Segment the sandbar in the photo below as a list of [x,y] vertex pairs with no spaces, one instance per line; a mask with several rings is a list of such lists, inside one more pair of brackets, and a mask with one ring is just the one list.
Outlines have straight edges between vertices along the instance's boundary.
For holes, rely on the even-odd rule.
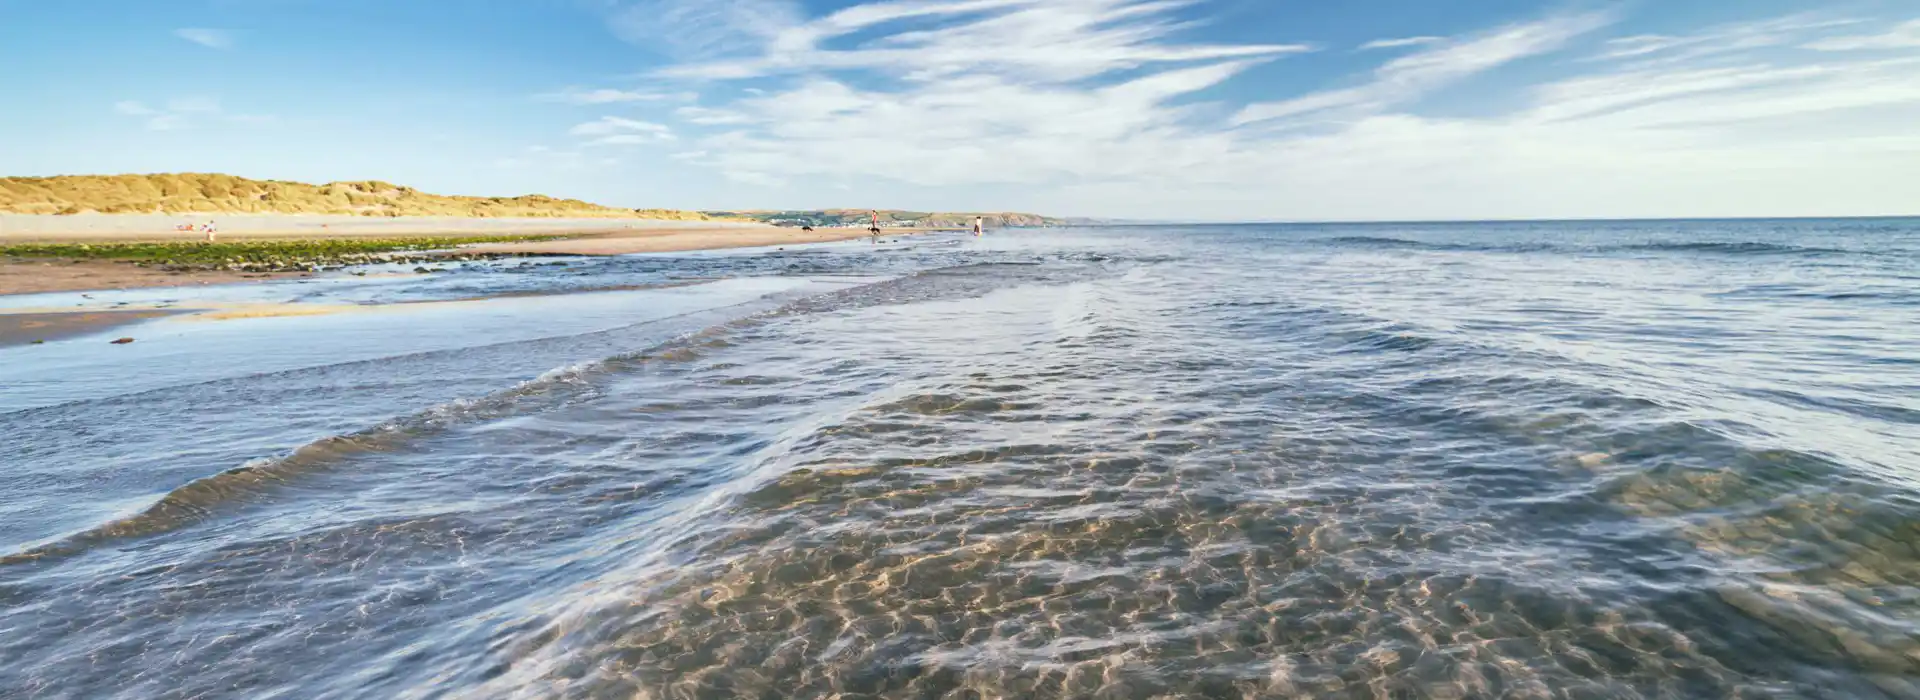
[[[599,256],[809,244],[867,238],[869,233],[861,229],[831,228],[803,231],[799,229],[767,226],[749,229],[688,228],[589,234],[556,240],[476,244],[461,247],[460,251],[487,254],[528,255],[568,255]],[[913,231],[894,230],[882,233],[882,237],[908,235]]]
[[[173,229],[188,223],[213,221],[220,241],[449,236],[565,235],[569,239],[473,245],[461,251],[497,255],[609,255],[816,243],[866,237],[865,230],[835,228],[808,232],[756,223],[667,221],[624,219],[373,217],[305,215],[120,215],[86,214],[67,216],[0,214],[0,243],[89,243],[190,241],[205,240],[205,233]],[[300,276],[305,273],[249,273],[212,270],[173,272],[108,261],[79,261],[0,258],[0,295],[231,283]]]
[[40,341],[51,341],[83,335],[139,321],[179,313],[172,310],[145,309],[141,310],[113,310],[37,313],[0,314],[0,347],[31,344]]
[[91,260],[52,260],[0,258],[0,295],[99,290],[209,285],[305,276],[309,273],[248,273],[210,270],[172,272],[120,262]]
[[[750,230],[775,228],[764,224],[746,222],[584,218],[361,217],[340,215],[292,215],[203,213],[170,215],[130,214],[25,215],[0,213],[0,243],[80,243],[180,241],[205,240],[198,227],[211,222],[221,240],[249,240],[440,236],[611,234],[667,230]],[[176,227],[191,225],[196,230],[182,231]]]

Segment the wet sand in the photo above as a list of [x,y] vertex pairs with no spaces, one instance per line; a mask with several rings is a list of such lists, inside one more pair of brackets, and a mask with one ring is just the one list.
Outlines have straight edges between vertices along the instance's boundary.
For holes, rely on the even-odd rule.
[[170,310],[149,309],[118,311],[85,311],[66,313],[38,313],[0,314],[0,347],[32,344],[41,341],[51,341],[83,335],[139,321],[178,313]]
[[713,280],[699,279],[663,283],[611,285],[561,291],[523,291],[426,301],[407,301],[379,304],[306,303],[300,302],[235,302],[204,299],[165,303],[156,307],[139,303],[130,308],[59,310],[55,307],[0,308],[0,348],[67,339],[156,318],[174,316],[180,320],[212,322],[411,310],[437,307],[448,308],[507,299],[667,289],[707,284]]
[[[471,245],[461,251],[502,255],[574,255],[595,256],[806,244],[865,238],[865,230],[834,228],[809,232],[752,223],[593,219],[461,219],[424,217],[394,219],[333,216],[214,216],[220,240],[256,240],[387,237],[395,236],[568,235],[568,239]],[[89,290],[217,284],[299,276],[294,273],[269,274],[213,271],[169,272],[112,262],[0,259],[0,295]],[[0,243],[95,243],[205,240],[202,233],[172,231],[171,226],[190,220],[206,221],[209,216],[101,215],[47,216],[0,214]],[[884,237],[910,235],[910,231],[889,231]]]
[[66,242],[171,241],[204,240],[203,232],[174,230],[179,225],[214,223],[221,239],[288,239],[425,236],[608,234],[670,230],[750,230],[774,228],[758,223],[710,221],[671,221],[638,219],[536,218],[370,217],[319,215],[200,214],[172,215],[119,215],[85,214],[66,216],[0,214],[0,244],[28,242]]
[[[865,230],[836,228],[808,231],[770,226],[756,229],[672,229],[585,235],[561,240],[465,245],[461,251],[489,254],[550,255],[578,255],[595,256],[792,245],[862,239],[870,236]],[[895,229],[882,234],[882,238],[892,238],[917,233]]]
[[304,276],[308,273],[250,273],[235,271],[206,271],[173,272],[118,262],[0,258],[0,295],[29,294],[55,292],[207,285],[234,283]]

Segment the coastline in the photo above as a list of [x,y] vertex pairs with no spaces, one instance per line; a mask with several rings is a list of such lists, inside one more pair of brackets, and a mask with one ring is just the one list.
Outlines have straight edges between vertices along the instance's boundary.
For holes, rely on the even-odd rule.
[[169,271],[116,261],[56,259],[16,259],[0,258],[0,296],[69,292],[82,292],[150,288],[185,287],[242,283],[311,276],[311,273],[223,271],[217,270]]
[[[755,223],[608,219],[463,219],[432,217],[377,217],[281,215],[113,215],[87,214],[67,216],[0,214],[0,246],[19,244],[97,245],[123,243],[191,243],[205,240],[204,232],[172,230],[173,226],[192,221],[215,221],[218,241],[225,243],[304,240],[362,240],[405,236],[418,238],[541,235],[564,237],[540,241],[509,241],[460,245],[441,253],[510,256],[600,256],[811,244],[867,238],[867,231],[859,229],[821,229],[810,232]],[[169,271],[109,260],[0,257],[0,296],[8,295],[240,283],[301,276],[308,273],[202,269]],[[919,231],[889,230],[883,236],[910,235]]]
[[103,214],[45,215],[0,213],[0,243],[89,243],[205,240],[201,232],[176,230],[177,226],[215,223],[220,238],[230,240],[420,236],[547,235],[636,232],[676,229],[749,230],[773,227],[755,222],[666,220],[609,218],[540,218],[376,217],[341,215],[261,214],[199,212],[176,214]]
[[[636,220],[380,218],[312,216],[251,216],[227,218],[214,215],[220,243],[388,239],[400,235],[417,238],[471,239],[477,236],[557,236],[551,239],[451,245],[443,250],[414,253],[418,256],[606,256],[814,244],[863,239],[871,235],[864,229],[828,228],[813,231],[746,223]],[[0,256],[0,296],[201,287],[314,277],[307,271],[270,272],[229,269],[168,269],[138,265],[126,260]],[[126,243],[190,244],[204,241],[204,233],[166,230],[163,226],[186,217],[143,215],[124,216],[106,215],[49,216],[0,214],[0,244],[107,245]],[[168,310],[80,308],[69,311],[42,308],[0,309],[0,348],[81,336],[184,312],[195,316],[196,303]],[[889,228],[881,236],[890,238],[928,232]],[[301,311],[291,308],[249,313],[283,316]],[[219,316],[207,308],[198,308],[199,315]]]
[[181,311],[162,309],[140,309],[136,310],[96,310],[65,312],[0,313],[0,348],[19,345],[37,344],[81,336],[120,326],[130,325],[141,321],[173,315]]
[[[685,228],[606,233],[592,233],[555,240],[476,244],[459,247],[459,252],[489,255],[561,255],[604,256],[643,253],[658,253],[811,244],[863,239],[870,235],[866,230],[834,228],[803,231],[799,229],[766,226],[752,229],[721,229]],[[925,232],[913,229],[883,229],[882,238],[907,236]]]

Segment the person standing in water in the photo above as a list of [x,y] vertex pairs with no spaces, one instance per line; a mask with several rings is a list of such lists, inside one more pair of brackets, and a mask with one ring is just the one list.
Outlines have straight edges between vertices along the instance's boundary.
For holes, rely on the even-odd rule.
[[984,222],[982,217],[976,215],[971,232],[977,237],[982,235]]
[[879,242],[878,237],[881,231],[879,224],[877,210],[870,210],[871,220],[871,224],[869,230],[872,237],[872,242],[876,244]]

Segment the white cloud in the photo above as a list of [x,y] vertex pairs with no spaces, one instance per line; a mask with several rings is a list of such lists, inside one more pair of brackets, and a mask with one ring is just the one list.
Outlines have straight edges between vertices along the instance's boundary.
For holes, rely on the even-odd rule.
[[748,115],[735,111],[714,109],[697,106],[686,106],[676,110],[675,115],[680,119],[689,123],[701,125],[733,125],[750,123],[755,120]]
[[[1155,64],[1273,56],[1312,50],[1304,44],[1223,45],[1219,44],[1179,44],[1163,41],[1187,25],[1170,17],[1172,11],[1194,4],[1193,0],[894,0],[850,7],[809,23],[790,19],[754,23],[739,34],[764,40],[747,57],[683,64],[661,71],[662,76],[721,80],[827,71],[870,70],[922,82],[987,72],[1062,83]],[[960,19],[937,30],[899,31],[849,49],[824,48],[826,41],[911,20],[923,22],[951,18]],[[765,4],[728,0],[716,5]]]
[[[994,172],[993,159],[1041,153],[1068,143],[1093,148],[1102,140],[1138,136],[1134,130],[1175,132],[1192,108],[1171,103],[1216,85],[1262,61],[1307,49],[1297,44],[1228,45],[1179,43],[1173,37],[1190,25],[1170,15],[1195,3],[1185,0],[932,0],[880,2],[856,6],[808,22],[774,11],[786,20],[741,31],[759,42],[728,47],[729,57],[683,63],[662,71],[662,75],[703,80],[793,76],[794,83],[783,89],[745,88],[743,97],[723,106],[686,106],[675,117],[694,126],[735,128],[706,138],[701,160],[736,182],[773,186],[789,176],[845,167],[888,170],[915,182],[931,183]],[[887,75],[904,81],[905,88],[889,91],[869,90],[830,75],[849,72]],[[1031,174],[998,168],[1006,178],[1025,181],[1061,170],[1034,159]],[[1128,73],[1128,81],[1103,87],[1074,84]],[[847,47],[843,38],[856,33],[870,36]]]
[[1360,50],[1375,50],[1413,47],[1439,43],[1445,40],[1443,37],[1427,36],[1375,40],[1362,45]]
[[1346,111],[1366,115],[1408,102],[1472,76],[1524,58],[1559,50],[1572,40],[1609,24],[1612,17],[1600,14],[1560,15],[1540,21],[1510,25],[1481,36],[1445,44],[1391,61],[1375,71],[1372,82],[1359,87],[1322,92],[1283,101],[1248,105],[1233,118],[1236,124],[1246,124],[1328,111]]
[[1885,33],[1876,35],[1860,35],[1831,37],[1806,44],[1805,48],[1820,51],[1834,52],[1920,48],[1920,20],[1913,20],[1897,26]]
[[770,188],[778,188],[786,186],[788,182],[783,178],[753,171],[722,170],[722,176],[737,183]]
[[603,88],[595,89],[576,87],[570,87],[560,91],[536,96],[540,100],[580,105],[597,105],[667,101],[689,101],[697,98],[697,94],[684,91],[666,92],[634,91]]
[[1657,35],[1640,35],[1616,38],[1607,42],[1607,48],[1595,58],[1601,60],[1642,59],[1653,62],[1683,62],[1768,48],[1788,46],[1804,39],[1807,33],[1832,30],[1861,24],[1863,20],[1804,13],[1763,20],[1721,25],[1690,34],[1677,36]]
[[[1186,0],[885,0],[808,20],[784,4],[751,27],[705,42],[661,74],[696,81],[753,78],[752,88],[673,111],[689,146],[671,159],[748,185],[784,188],[794,196],[827,196],[851,174],[864,175],[861,191],[911,193],[960,208],[983,206],[1122,216],[1302,219],[1629,216],[1884,213],[1920,198],[1920,54],[1900,33],[1848,37],[1858,20],[1796,15],[1681,34],[1602,41],[1611,14],[1558,15],[1459,37],[1399,45],[1418,49],[1382,62],[1355,84],[1302,93],[1275,93],[1254,69],[1298,49],[1298,44],[1187,44]],[[672,133],[601,120],[575,128],[585,139]],[[1429,97],[1468,95],[1473,117],[1426,114]],[[698,17],[719,27],[752,1],[736,0]],[[1491,72],[1527,58],[1580,57],[1537,62],[1546,73]],[[1589,41],[1599,44],[1599,56],[1570,51]]]
[[665,139],[659,136],[643,134],[613,134],[593,140],[593,143],[603,145],[641,145],[655,143]]
[[258,125],[270,123],[277,119],[271,115],[257,114],[228,114],[217,99],[198,96],[187,96],[169,99],[162,108],[157,108],[140,101],[122,101],[114,104],[114,111],[121,115],[144,118],[146,128],[153,131],[169,131],[189,128],[203,122],[211,121],[245,125]]
[[801,23],[801,13],[794,4],[783,0],[641,0],[634,2],[614,3],[608,18],[609,25],[620,38],[653,50],[663,50],[683,58],[704,58],[729,54],[758,47],[767,40]]
[[671,135],[670,127],[660,124],[610,116],[606,116],[598,120],[581,124],[573,128],[570,133],[577,136],[601,136],[632,132],[660,135]]
[[598,120],[577,125],[569,131],[570,135],[590,138],[592,143],[602,145],[640,145],[677,140],[671,128],[661,124],[610,116],[605,116]]
[[497,168],[507,170],[529,170],[563,172],[575,172],[592,171],[618,162],[617,159],[591,157],[578,149],[558,150],[544,146],[529,146],[516,155],[496,159],[493,164]]
[[234,41],[230,34],[222,30],[206,28],[183,28],[175,30],[175,36],[211,49],[226,50],[234,47]]

